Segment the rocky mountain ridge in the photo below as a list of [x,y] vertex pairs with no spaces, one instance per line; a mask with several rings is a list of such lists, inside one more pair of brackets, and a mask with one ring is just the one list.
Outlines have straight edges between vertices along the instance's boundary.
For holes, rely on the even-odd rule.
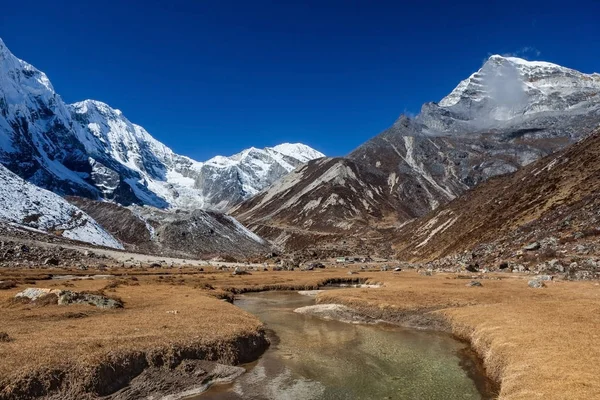
[[563,150],[534,162],[514,173],[493,178],[426,216],[418,219],[400,229],[393,241],[396,254],[404,260],[432,262],[436,267],[477,265],[491,269],[510,268],[540,272],[567,272],[588,271],[581,276],[600,276],[600,248],[596,242],[600,232],[600,166],[597,161],[600,154],[600,129],[594,134]]
[[[335,186],[315,189],[319,196],[298,189],[324,179],[311,173],[285,189],[290,193],[304,193],[294,200],[295,207],[288,212],[286,196],[278,203],[264,204],[251,199],[233,210],[233,214],[251,226],[260,225],[267,239],[277,239],[284,248],[296,249],[297,226],[305,226],[313,217],[296,212],[314,205],[315,196],[327,198],[337,192],[341,199],[334,207],[318,204],[311,212],[334,217],[310,229],[316,241],[338,231],[341,226],[345,226],[345,235],[336,242],[340,249],[349,237],[361,238],[368,232],[398,229],[411,220],[422,216],[456,198],[468,190],[491,178],[516,171],[540,158],[562,149],[586,136],[600,125],[600,74],[586,74],[545,62],[531,62],[511,57],[491,56],[481,69],[459,84],[455,90],[440,102],[424,104],[420,114],[413,118],[402,116],[388,129],[354,150],[347,157],[358,169],[376,169],[385,185],[379,189],[385,199],[381,199],[383,215],[369,215],[367,223],[345,218],[342,210],[349,204],[357,204],[368,199],[364,193],[357,191],[339,193]],[[256,196],[271,199],[279,196],[280,182]],[[331,171],[323,168],[322,172],[332,182]],[[268,214],[274,215],[266,227],[263,222]],[[368,187],[370,182],[365,180],[357,186]]]
[[154,138],[141,126],[131,123],[121,112],[101,102],[90,100],[68,105],[58,95],[46,75],[31,65],[15,57],[0,39],[0,162],[12,171],[34,184],[62,195],[75,195],[96,199],[108,199],[124,205],[134,204],[149,205],[160,208],[194,208],[223,211],[242,200],[248,198],[306,161],[324,156],[323,154],[303,144],[285,144],[263,149],[250,148],[229,158],[219,156],[205,162],[199,162],[177,154]]

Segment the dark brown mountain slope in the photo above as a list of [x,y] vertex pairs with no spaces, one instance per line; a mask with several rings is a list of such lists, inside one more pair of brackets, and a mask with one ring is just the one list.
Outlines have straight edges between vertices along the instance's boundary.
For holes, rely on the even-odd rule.
[[[431,260],[458,253],[469,252],[462,261],[479,258],[488,263],[503,260],[539,261],[544,258],[564,258],[573,254],[594,254],[600,231],[600,130],[562,151],[541,159],[512,174],[493,178],[446,205],[402,228],[395,243],[395,248],[402,259]],[[523,248],[531,244],[527,251]]]
[[398,202],[391,189],[387,174],[383,173],[372,167],[343,158],[324,158],[310,162],[291,173],[261,193],[231,210],[231,214],[258,234],[270,240],[289,251],[304,249],[317,243],[321,248],[329,246],[352,248],[356,251],[361,247],[360,242],[366,238],[380,247],[389,247],[388,243],[374,239],[381,238],[381,231],[395,226],[398,220],[405,220],[411,217],[410,210]]

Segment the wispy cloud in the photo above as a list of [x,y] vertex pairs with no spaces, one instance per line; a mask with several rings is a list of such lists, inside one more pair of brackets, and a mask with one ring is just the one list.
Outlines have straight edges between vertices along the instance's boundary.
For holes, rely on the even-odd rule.
[[520,49],[514,52],[507,53],[503,54],[503,56],[510,57],[518,57],[527,59],[533,57],[538,57],[542,54],[541,51],[534,47],[530,46],[525,46]]

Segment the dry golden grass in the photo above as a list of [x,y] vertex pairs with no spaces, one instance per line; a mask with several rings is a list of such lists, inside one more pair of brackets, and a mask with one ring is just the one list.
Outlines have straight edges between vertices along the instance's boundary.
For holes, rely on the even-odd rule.
[[199,271],[191,269],[110,271],[122,275],[116,280],[37,281],[36,287],[66,288],[81,291],[100,291],[123,299],[126,308],[119,310],[102,310],[88,306],[38,306],[9,302],[14,293],[30,285],[22,282],[53,272],[41,270],[32,272],[12,271],[11,275],[19,284],[18,288],[0,291],[0,309],[1,331],[7,334],[11,341],[0,343],[0,385],[36,371],[92,367],[112,357],[133,352],[176,353],[195,348],[212,349],[214,358],[231,363],[235,358],[226,344],[237,338],[255,334],[261,330],[261,324],[255,317],[216,298],[247,291],[312,289],[329,282],[358,279],[384,283],[384,287],[376,289],[347,289],[323,292],[318,301],[346,304],[372,316],[398,322],[451,330],[456,335],[470,341],[483,360],[489,376],[501,383],[501,399],[587,399],[599,397],[600,349],[595,345],[600,337],[600,286],[594,282],[549,282],[547,289],[535,290],[527,287],[527,277],[498,274],[503,279],[483,279],[483,287],[465,287],[469,281],[450,274],[440,274],[425,278],[412,271],[399,273],[367,271],[348,276],[347,269],[329,269],[313,271],[276,272],[252,271],[250,275],[233,276],[230,271]]
[[[0,343],[0,387],[41,370],[84,368],[97,365],[109,357],[137,352],[161,352],[166,354],[170,352],[188,349],[215,348],[241,337],[256,335],[262,327],[260,321],[253,316],[232,305],[216,299],[199,290],[190,287],[145,283],[138,286],[120,286],[108,293],[119,296],[125,303],[125,308],[118,310],[104,310],[82,305],[60,306],[56,305],[38,306],[26,304],[16,304],[10,300],[17,291],[25,287],[0,292],[0,318],[3,330],[12,340],[6,343]],[[106,285],[107,281],[71,281],[67,286],[69,290],[100,290]],[[231,363],[235,359],[232,355],[224,354],[215,358]],[[39,287],[49,287],[40,283]]]
[[[203,357],[227,363],[240,362],[239,341],[262,335],[262,325],[257,318],[234,306],[218,299],[231,297],[233,292],[255,291],[270,289],[294,289],[315,288],[333,279],[343,277],[347,270],[308,272],[277,272],[253,271],[250,275],[233,276],[231,271],[214,271],[200,272],[196,268],[159,270],[110,270],[119,278],[91,280],[87,279],[49,280],[48,276],[57,270],[4,270],[1,278],[9,277],[19,284],[16,288],[0,291],[0,317],[2,333],[9,339],[0,343],[0,398],[20,398],[19,393],[46,392],[35,387],[55,388],[64,380],[79,389],[69,389],[77,395],[91,390],[108,390],[105,383],[113,376],[98,377],[106,368],[139,369],[140,360],[159,356],[166,364],[188,357]],[[122,299],[126,307],[116,310],[105,310],[85,305],[60,306],[49,302],[26,303],[14,301],[14,294],[30,286],[95,292]],[[245,352],[256,357],[261,345],[260,339]],[[61,271],[61,273],[84,274],[80,271]]]
[[398,274],[385,274],[385,287],[377,289],[354,289],[326,292],[319,295],[318,301],[345,304],[372,315],[400,322],[404,319],[414,322],[415,313],[422,315],[426,322],[441,317],[454,334],[469,341],[482,358],[489,376],[501,383],[500,399],[587,399],[600,398],[600,349],[597,345],[600,335],[600,287],[597,282],[549,282],[547,289],[530,289],[526,277],[511,277],[500,280],[482,280],[483,287],[465,287],[468,280],[458,279],[453,275],[436,275],[432,277],[422,277],[413,272]]

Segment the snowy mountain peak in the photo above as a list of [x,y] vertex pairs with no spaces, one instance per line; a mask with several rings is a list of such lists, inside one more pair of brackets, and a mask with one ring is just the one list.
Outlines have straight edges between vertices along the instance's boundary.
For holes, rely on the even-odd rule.
[[20,59],[13,55],[0,38],[0,94],[3,90],[6,96],[15,95],[18,90],[16,87],[21,85],[28,89],[28,91],[36,95],[49,95],[51,96],[55,94],[54,89],[45,73],[41,72],[30,64]]
[[325,157],[324,154],[304,144],[300,143],[284,143],[279,145],[272,147],[272,149],[278,152],[287,156],[295,158],[303,162],[307,162],[314,159]]
[[495,54],[489,57],[486,63],[496,64],[497,65],[505,63],[510,63],[516,66],[519,66],[523,68],[545,68],[576,71],[553,63],[542,61],[530,61],[522,58],[511,56],[504,56]]
[[506,121],[514,118],[541,112],[560,111],[585,107],[592,103],[596,104],[599,98],[600,86],[600,74],[587,74],[551,63],[540,61],[528,61],[520,58],[492,55],[479,70],[463,81],[447,96],[437,104],[441,107],[447,108],[458,115],[458,119],[467,120],[479,119],[480,125],[484,119],[488,124],[497,121]]
[[150,135],[144,128],[129,121],[122,112],[96,100],[86,100],[67,106],[55,92],[49,80],[44,73],[16,57],[2,44],[0,62],[0,162],[23,178],[37,185],[62,195],[77,195],[94,199],[105,198],[125,205],[136,204],[150,205],[161,208],[195,208],[223,211],[232,205],[258,192],[309,159],[322,156],[319,152],[299,144],[260,149],[251,148],[231,157],[218,156],[206,162],[198,162],[176,153]]

